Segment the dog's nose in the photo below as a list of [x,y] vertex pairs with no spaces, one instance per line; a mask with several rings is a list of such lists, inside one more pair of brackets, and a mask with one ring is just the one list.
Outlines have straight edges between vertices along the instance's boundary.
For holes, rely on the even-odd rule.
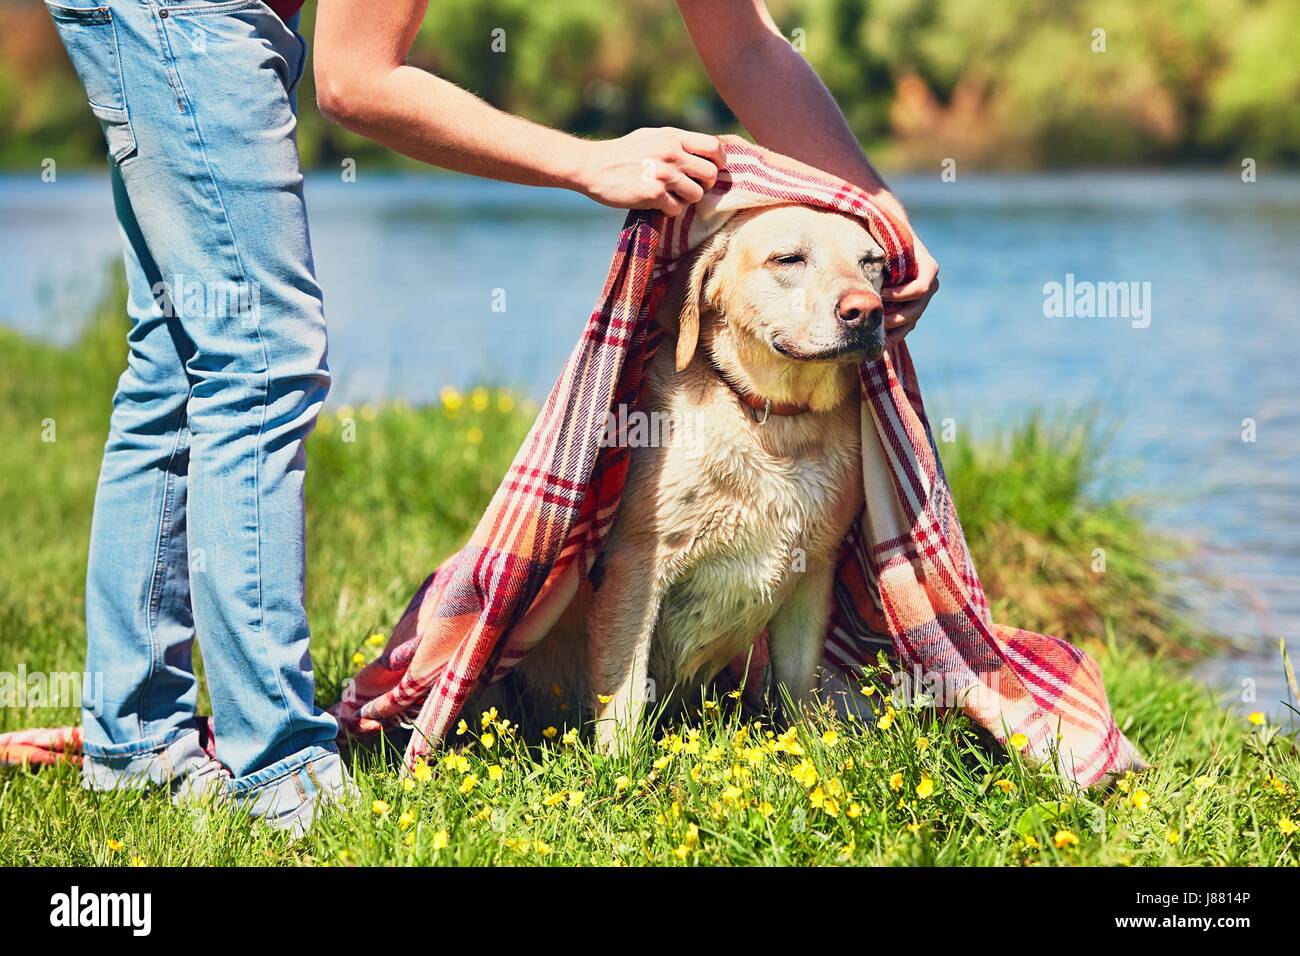
[[850,327],[857,327],[880,322],[883,318],[883,305],[879,295],[872,291],[852,291],[842,296],[836,306],[836,317],[843,324]]

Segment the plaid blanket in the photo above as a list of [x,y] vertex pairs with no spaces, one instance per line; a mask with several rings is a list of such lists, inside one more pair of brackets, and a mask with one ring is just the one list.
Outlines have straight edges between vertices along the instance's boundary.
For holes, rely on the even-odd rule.
[[[684,256],[740,209],[796,202],[860,217],[886,251],[888,284],[901,283],[916,273],[909,233],[854,186],[733,137],[725,137],[726,165],[706,197],[675,219],[656,212],[632,212],[625,221],[603,291],[569,360],[469,542],[422,583],[379,658],[365,667],[334,712],[346,729],[363,735],[414,713],[407,766],[441,742],[473,689],[503,677],[550,629],[592,567],[616,513],[628,469],[629,449],[600,446],[609,410],[635,406],[647,364],[664,337],[653,317],[670,275]],[[891,646],[899,668],[1005,742],[1013,741],[1033,759],[1056,762],[1061,772],[1086,787],[1142,762],[1111,717],[1098,668],[1082,651],[1059,639],[995,625],[968,552],[927,421],[909,351],[902,342],[861,370],[865,507],[843,544],[822,670],[857,677],[882,646]]]
[[[600,442],[610,409],[635,407],[648,363],[665,337],[653,317],[670,275],[683,257],[738,210],[794,202],[860,217],[887,253],[887,284],[905,281],[916,273],[909,233],[856,187],[736,138],[725,136],[726,162],[716,184],[701,201],[673,220],[658,212],[632,211],[623,227],[604,288],[566,365],[469,542],[437,568],[418,588],[380,656],[361,670],[333,710],[345,732],[363,736],[407,720],[414,727],[405,755],[407,767],[441,743],[474,688],[500,679],[547,634],[595,563],[618,507],[628,469],[629,450]],[[1061,639],[995,625],[967,549],[929,426],[907,346],[899,342],[861,370],[863,472],[866,504],[843,543],[823,660],[825,674],[855,679],[883,647],[891,647],[898,668],[942,705],[958,706],[993,735],[1086,787],[1143,763],[1111,716],[1098,668],[1084,653]]]

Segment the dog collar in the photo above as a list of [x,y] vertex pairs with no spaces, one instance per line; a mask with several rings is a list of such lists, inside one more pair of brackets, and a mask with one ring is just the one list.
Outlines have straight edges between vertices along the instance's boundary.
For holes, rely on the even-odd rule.
[[810,411],[810,405],[775,401],[771,399],[757,396],[733,382],[711,359],[706,359],[707,363],[723,384],[727,386],[740,401],[749,408],[751,416],[756,423],[761,425],[766,423],[772,415],[785,417],[796,416]]

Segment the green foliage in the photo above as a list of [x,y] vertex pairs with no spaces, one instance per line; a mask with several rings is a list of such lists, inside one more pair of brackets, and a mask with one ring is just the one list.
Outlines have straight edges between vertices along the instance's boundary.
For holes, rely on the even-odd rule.
[[[1027,767],[1015,752],[986,749],[964,717],[898,706],[884,729],[813,714],[790,733],[733,712],[726,697],[611,759],[593,752],[582,728],[530,749],[508,727],[472,714],[456,740],[464,752],[443,752],[410,783],[398,778],[394,751],[381,744],[354,753],[354,769],[364,797],[357,807],[329,812],[308,838],[295,845],[225,809],[178,810],[159,794],[84,792],[73,769],[0,770],[0,863],[217,865],[320,864],[967,864],[1296,864],[1300,840],[1282,821],[1300,822],[1300,769],[1293,740],[1272,727],[1252,728],[1142,645],[1141,616],[1180,620],[1152,582],[1151,536],[1127,505],[1095,496],[1097,433],[1089,424],[1030,419],[997,442],[945,449],[950,476],[977,561],[1007,623],[1033,626],[1045,601],[1071,600],[1101,618],[1108,639],[1096,643],[1113,708],[1127,733],[1158,767],[1106,793],[1075,794],[1050,772]],[[389,627],[422,577],[467,535],[526,431],[532,410],[503,393],[486,389],[447,393],[436,407],[338,407],[323,417],[309,443],[309,605],[320,702],[329,702],[362,659],[378,653],[366,636]],[[84,555],[96,472],[114,381],[125,360],[120,284],[77,345],[61,350],[0,329],[0,465],[0,624],[7,670],[78,671],[82,668]],[[73,722],[75,710],[0,708],[0,730]],[[1082,581],[1068,569],[1087,562],[1094,541],[1110,549],[1103,582]],[[1061,562],[1036,563],[1043,546],[1061,549]],[[869,709],[886,710],[879,691],[862,697]],[[1083,626],[1069,635],[1085,639],[1099,632]],[[56,441],[42,441],[52,419]]]
[[[769,0],[784,35],[796,37],[836,97],[858,137],[889,165],[934,168],[944,156],[960,157],[964,166],[992,167],[1236,161],[1249,155],[1261,162],[1297,162],[1300,149],[1300,0],[997,0]],[[660,0],[629,0],[603,5],[584,0],[450,0],[431,4],[410,59],[511,110],[543,123],[593,135],[615,135],[643,125],[671,124],[723,132],[733,124],[699,64],[674,5]],[[74,76],[38,6],[0,10],[0,26],[19,38],[0,50],[0,166],[30,166],[48,155],[69,166],[94,162],[102,155],[97,124],[86,108]],[[300,144],[306,164],[335,166],[342,156],[394,163],[392,154],[326,123],[313,107],[314,90],[310,70],[300,89]],[[314,13],[309,3],[301,29],[310,38]],[[35,56],[18,45],[39,43],[48,55]],[[1105,51],[1096,49],[1096,30],[1105,30]]]

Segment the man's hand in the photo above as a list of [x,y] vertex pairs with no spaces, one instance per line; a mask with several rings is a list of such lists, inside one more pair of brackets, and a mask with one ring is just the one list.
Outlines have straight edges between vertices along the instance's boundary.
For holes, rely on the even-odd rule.
[[[858,185],[905,224],[907,216],[863,152],[836,103],[805,58],[791,46],[774,23],[763,0],[678,0],[679,9],[706,69],[725,102],[758,143]],[[913,327],[938,288],[938,265],[919,238],[912,236],[918,263],[918,277],[900,287],[885,290],[887,340],[892,344],[902,339]]]
[[880,296],[885,305],[885,323],[887,343],[891,346],[902,340],[913,328],[939,288],[939,265],[919,237],[914,232],[912,238],[918,270],[917,277],[902,285],[883,289]]
[[715,136],[668,127],[660,128],[643,128],[614,140],[582,142],[573,175],[574,188],[602,204],[625,209],[657,209],[671,216],[677,216],[689,205],[698,201],[715,182],[724,157],[720,140]]

